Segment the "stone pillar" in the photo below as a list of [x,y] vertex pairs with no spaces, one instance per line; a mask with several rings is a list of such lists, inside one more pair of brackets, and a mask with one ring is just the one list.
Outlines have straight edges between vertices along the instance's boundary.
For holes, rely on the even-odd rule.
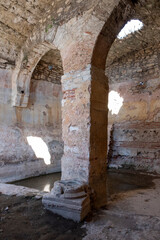
[[62,105],[62,132],[64,143],[64,155],[62,159],[62,179],[78,179],[87,183],[88,183],[89,179],[89,170],[90,148],[90,105],[91,71],[91,67],[89,64],[85,69],[69,73],[63,76],[62,79],[63,96]]
[[89,65],[83,70],[66,74],[62,79],[63,92],[64,92],[62,104],[62,122],[64,146],[64,155],[62,159],[62,180],[75,179],[83,181],[89,185],[93,192],[93,197],[92,201],[94,207],[98,208],[106,204],[106,173],[107,151],[107,138],[108,100],[108,81],[106,76],[104,70]]
[[[56,191],[57,182],[52,192],[46,195],[43,199],[44,204],[48,209],[65,217],[69,218],[82,220],[87,215],[90,208],[89,205],[88,197],[90,197],[92,207],[98,208],[106,204],[106,165],[107,143],[107,109],[108,89],[107,80],[103,71],[89,65],[85,69],[68,73],[62,77],[63,98],[62,103],[62,125],[64,145],[64,154],[62,158],[62,180],[58,182],[60,186],[66,182],[65,186],[70,183],[68,187],[73,194],[74,204],[76,199],[82,204],[79,212],[77,212],[80,216],[69,214],[71,211],[69,200],[66,196],[66,190]],[[86,194],[84,199],[84,195],[79,193],[74,183],[78,181]],[[63,199],[64,212],[62,210],[62,204],[58,204],[58,199]],[[82,201],[80,201],[81,195],[83,195]],[[88,186],[87,188],[82,187],[84,186]],[[66,205],[67,201],[69,205]]]
[[106,194],[107,188],[106,184],[107,178],[106,180],[107,162],[107,136],[108,114],[108,80],[105,75],[105,71],[96,67],[92,66],[91,73],[91,88],[90,111],[91,124],[90,133],[90,151],[89,174],[89,185],[94,192],[93,199],[93,207],[98,208],[106,205],[107,198]]

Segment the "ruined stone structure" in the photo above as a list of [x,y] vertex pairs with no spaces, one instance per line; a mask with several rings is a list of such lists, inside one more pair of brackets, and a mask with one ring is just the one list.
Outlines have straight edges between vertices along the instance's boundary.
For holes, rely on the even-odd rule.
[[112,136],[110,140],[110,152],[109,161],[111,160],[110,164],[115,164],[118,166],[132,167],[140,170],[159,173],[160,171],[160,147],[159,143],[160,129],[159,121],[160,117],[159,108],[159,99],[160,89],[159,80],[160,76],[159,53],[159,44],[153,47],[149,47],[139,51],[133,52],[119,61],[115,62],[112,66],[108,68],[108,73],[110,80],[110,90],[113,90],[117,92],[124,98],[122,107],[117,115],[115,114],[109,113],[109,127],[112,128]]
[[[29,93],[30,91],[27,108],[15,107],[11,107],[11,91],[12,87],[11,76],[11,69],[4,67],[1,71],[1,121],[1,133],[0,137],[1,141],[1,155],[0,162],[1,166],[0,171],[1,181],[10,181],[52,172],[61,170],[61,164],[60,160],[63,154],[62,130],[61,121],[61,100],[62,96],[61,83],[60,79],[63,72],[61,65],[56,68],[55,64],[50,61],[49,56],[45,55],[37,65],[30,80]],[[43,158],[43,152],[36,156],[32,148],[32,142],[30,146],[28,138],[34,139],[36,136],[35,143],[41,138],[47,144],[51,157],[50,164],[46,164]],[[52,67],[53,63],[54,65],[54,69],[49,70],[48,66]],[[50,55],[54,57],[51,51]],[[48,59],[50,62],[46,63]]]
[[[136,168],[159,173],[160,156],[159,135],[159,77],[160,63],[159,59],[160,9],[160,4],[158,0],[91,0],[84,1],[60,0],[54,1],[48,0],[10,1],[2,0],[0,4],[0,92],[0,127],[1,131],[0,140],[0,181],[9,181],[60,170],[61,165],[62,176],[61,180],[47,197],[43,199],[44,204],[50,209],[64,216],[78,220],[83,219],[91,207],[98,208],[106,204],[106,179],[107,157],[107,128],[111,130],[109,148],[109,164],[125,166],[132,165]],[[69,201],[65,194],[69,190],[76,190],[74,182],[82,183],[78,188],[85,186],[85,191],[73,200],[75,205],[81,203],[86,197],[87,205],[79,205],[77,214],[64,214],[63,210]],[[130,34],[126,39],[118,40],[117,35],[129,19],[140,19],[144,25],[143,29],[134,34]],[[119,114],[108,114],[108,93],[114,90],[123,98],[123,105],[120,110]],[[61,194],[56,194],[55,189],[57,185],[63,183],[65,187],[61,189]],[[61,205],[55,204],[59,197]],[[42,153],[36,153],[40,149]]]

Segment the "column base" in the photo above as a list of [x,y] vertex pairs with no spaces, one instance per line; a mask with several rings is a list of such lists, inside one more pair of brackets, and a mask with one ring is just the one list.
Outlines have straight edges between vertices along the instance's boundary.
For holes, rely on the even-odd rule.
[[88,191],[88,186],[83,182],[75,180],[59,180],[61,181],[56,181],[54,184],[54,188],[52,189],[50,193],[47,194],[43,196],[42,202],[46,209],[47,209],[65,218],[75,220],[73,221],[79,222],[83,220],[88,214],[90,211],[90,199]]

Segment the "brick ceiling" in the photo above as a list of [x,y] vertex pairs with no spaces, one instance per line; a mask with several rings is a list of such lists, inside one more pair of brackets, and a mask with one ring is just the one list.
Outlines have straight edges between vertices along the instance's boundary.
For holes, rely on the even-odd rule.
[[74,16],[83,12],[90,8],[96,1],[70,0],[54,0],[56,1],[50,0],[0,0],[0,58],[8,57],[12,60],[15,60],[18,51],[22,46],[28,36],[33,30],[36,25],[40,25],[47,20],[53,21],[54,23],[61,24]]
[[136,7],[134,16],[130,19],[138,19],[143,22],[144,25],[142,29],[134,33],[130,34],[125,38],[123,39],[116,39],[111,48],[107,59],[107,66],[108,66],[118,59],[130,53],[131,52],[149,47],[150,45],[154,45],[160,42],[160,1],[158,0],[148,0],[146,1],[141,1],[141,4],[138,4]]
[[[7,59],[11,61],[15,61],[17,55],[19,50],[23,45],[26,39],[36,26],[41,24],[48,19],[55,22],[53,23],[61,24],[65,21],[67,21],[75,15],[79,15],[88,10],[89,9],[93,9],[97,4],[97,10],[100,5],[99,2],[104,2],[108,4],[107,0],[100,1],[94,0],[49,0],[0,0],[0,58]],[[151,44],[155,44],[159,42],[160,30],[160,0],[141,0],[141,4],[137,5],[134,18],[139,19],[144,23],[143,29],[136,33],[128,36],[128,37],[122,40],[116,40],[112,46],[107,61],[109,65],[118,58],[125,55],[129,52],[146,47]],[[104,11],[104,4],[103,9]]]

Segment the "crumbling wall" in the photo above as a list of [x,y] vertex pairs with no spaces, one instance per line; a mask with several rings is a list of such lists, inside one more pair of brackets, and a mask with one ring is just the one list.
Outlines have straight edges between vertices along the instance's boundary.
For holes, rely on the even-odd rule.
[[109,78],[109,90],[117,92],[123,99],[123,104],[118,114],[113,114],[109,110],[109,130],[111,134],[109,138],[109,165],[116,167],[120,166],[131,167],[141,170],[160,173],[160,145],[159,141],[160,137],[160,53],[160,45],[156,45],[136,52],[133,52],[115,62],[106,68],[106,73]]
[[[14,66],[8,65],[4,63],[0,70],[0,143],[0,181],[11,181],[56,171],[60,171],[61,165],[61,158],[63,154],[63,144],[61,134],[62,134],[61,125],[61,103],[62,93],[60,79],[60,74],[54,72],[53,69],[49,69],[48,65],[38,64],[32,77],[30,91],[29,103],[27,108],[13,107],[11,105],[11,77]],[[28,142],[26,137],[37,137],[43,140],[47,146],[51,157],[51,162],[47,165],[42,157],[37,157],[32,147]]]

